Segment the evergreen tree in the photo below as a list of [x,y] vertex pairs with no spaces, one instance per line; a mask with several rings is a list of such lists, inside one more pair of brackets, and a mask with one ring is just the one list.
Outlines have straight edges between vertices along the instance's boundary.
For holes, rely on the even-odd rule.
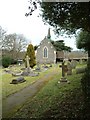
[[30,67],[33,68],[36,64],[36,60],[34,48],[32,44],[29,44],[27,48],[26,56],[27,55],[28,55],[30,59],[29,60]]

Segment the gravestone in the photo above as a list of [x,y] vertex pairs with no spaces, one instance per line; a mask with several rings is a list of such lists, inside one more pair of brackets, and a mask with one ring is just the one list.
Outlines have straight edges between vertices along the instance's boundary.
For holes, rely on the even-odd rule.
[[76,64],[77,64],[75,60],[72,60],[71,63],[72,69],[75,69],[76,68]]
[[27,54],[25,61],[26,59],[27,71],[29,74],[31,70],[29,62],[30,59],[28,55]]
[[67,65],[64,64],[64,62],[62,62],[62,66],[59,67],[62,67],[62,79],[61,77],[60,82],[67,82],[67,80],[65,76],[66,73],[68,69],[67,70]]
[[67,75],[72,75],[72,67],[70,62],[68,62],[67,64],[68,72],[67,70]]
[[17,76],[21,76],[23,74],[21,73],[12,73],[12,76],[16,77]]
[[30,59],[28,55],[27,54],[25,61],[26,59],[26,66],[27,66],[23,72],[22,71],[22,76],[28,76],[31,71],[30,65],[29,62]]
[[83,68],[76,68],[76,74],[85,73],[86,69],[86,67],[81,67]]
[[26,59],[27,68],[22,72],[22,76],[34,76],[32,77],[37,76],[39,75],[39,73],[35,73],[32,71],[31,70],[29,62],[30,59],[27,54],[25,61]]
[[21,83],[27,81],[23,78],[25,77],[18,77],[20,78],[13,79],[11,83],[9,84],[16,84]]
[[81,58],[79,61],[80,64],[83,64],[83,60]]
[[40,72],[41,70],[40,65],[41,64],[37,63],[37,67],[36,67],[35,71]]

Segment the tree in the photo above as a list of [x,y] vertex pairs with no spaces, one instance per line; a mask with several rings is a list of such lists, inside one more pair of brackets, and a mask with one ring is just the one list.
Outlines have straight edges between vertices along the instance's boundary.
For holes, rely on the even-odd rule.
[[0,46],[2,49],[2,43],[4,39],[6,32],[4,29],[2,29],[1,25],[0,28]]
[[90,7],[90,3],[88,2],[41,2],[42,15],[43,19],[51,25],[55,27],[59,33],[60,31],[61,33],[61,29],[64,29],[66,31],[71,31],[69,32],[74,33],[76,30],[81,28],[85,30],[85,31],[89,31],[90,33],[90,21],[89,23],[90,17],[90,11],[89,13]]
[[34,50],[37,50],[38,46],[39,45],[35,45],[34,48]]
[[57,41],[51,41],[51,42],[57,51],[62,51],[62,50],[66,51],[71,52],[72,48],[67,46],[65,46],[65,44],[63,40],[59,40]]
[[3,57],[2,58],[2,65],[5,69],[6,68],[11,64],[12,60],[10,57],[6,56],[5,56]]
[[90,33],[86,31],[79,31],[81,32],[77,35],[76,40],[76,44],[78,49],[84,49],[86,51],[90,51],[90,45],[89,47],[90,43]]
[[27,48],[27,51],[25,56],[25,58],[27,54],[28,55],[30,59],[29,60],[30,67],[32,68],[36,65],[36,61],[35,58],[36,60],[34,48],[32,44],[29,44]]
[[[41,7],[42,15],[43,20],[50,24],[50,25],[55,27],[58,32],[61,32],[61,29],[64,29],[66,31],[70,31],[72,33],[76,31],[78,29],[82,28],[86,31],[89,31],[90,33],[90,21],[89,23],[90,17],[90,2],[47,2],[47,0],[44,0],[44,2],[40,2],[40,0],[34,1],[30,0],[29,12],[28,14],[27,12],[27,16],[33,14],[29,14],[31,13],[36,9],[37,9],[37,4],[39,3]],[[36,6],[36,7],[32,7],[35,6]]]
[[22,34],[18,34],[14,33],[15,34],[10,34],[5,36],[5,38],[4,38],[2,43],[3,45],[2,44],[2,49],[6,50],[10,53],[12,58],[15,59],[17,59],[20,52],[25,48],[27,44],[26,43],[26,39]]

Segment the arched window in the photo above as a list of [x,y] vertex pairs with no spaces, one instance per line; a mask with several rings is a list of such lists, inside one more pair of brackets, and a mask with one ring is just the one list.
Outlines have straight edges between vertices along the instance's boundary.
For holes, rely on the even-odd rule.
[[44,57],[47,58],[48,56],[48,50],[46,46],[44,49]]

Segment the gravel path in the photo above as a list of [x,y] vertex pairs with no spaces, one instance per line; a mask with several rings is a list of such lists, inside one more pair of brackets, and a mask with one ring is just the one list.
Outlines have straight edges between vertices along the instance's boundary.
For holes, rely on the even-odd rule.
[[51,77],[55,76],[56,72],[55,69],[53,72],[49,73],[42,78],[43,79],[38,80],[34,83],[27,87],[16,93],[11,95],[4,100],[3,103],[3,112],[2,110],[3,114],[3,118],[8,115],[9,115],[10,112],[15,112],[15,110],[19,109],[21,106],[22,105],[29,99],[33,97],[45,84],[47,82],[51,79]]

